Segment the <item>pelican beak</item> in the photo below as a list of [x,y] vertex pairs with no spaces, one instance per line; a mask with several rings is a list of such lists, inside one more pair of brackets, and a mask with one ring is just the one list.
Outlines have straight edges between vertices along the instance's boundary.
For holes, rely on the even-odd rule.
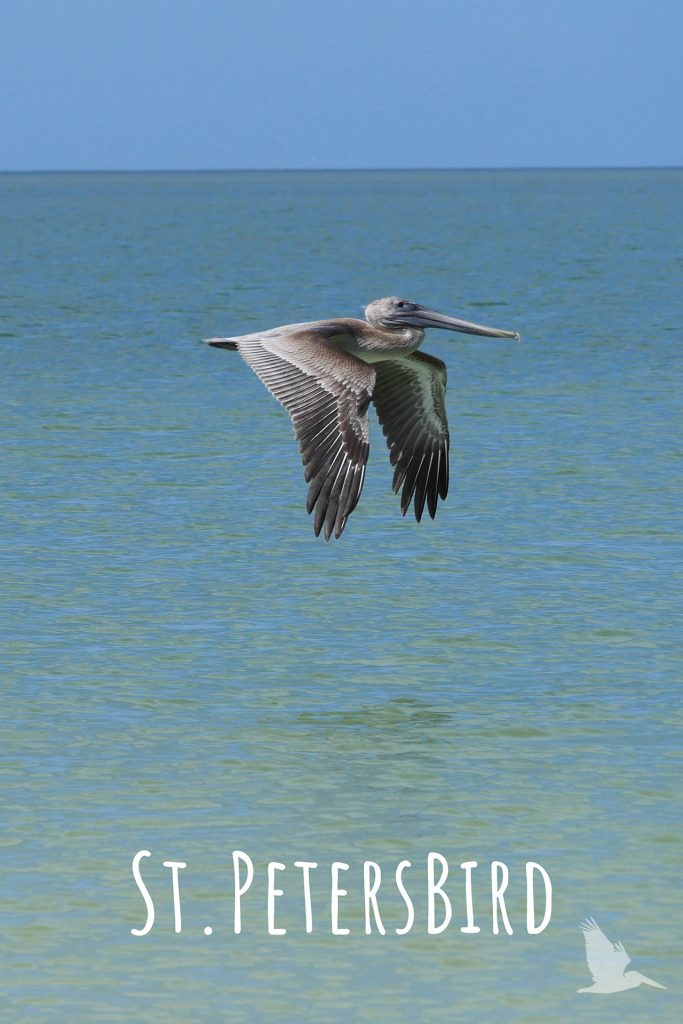
[[518,341],[520,337],[518,332],[504,330],[477,324],[442,314],[424,307],[418,307],[418,309],[410,313],[408,318],[414,325],[424,329],[429,328],[443,329],[461,333],[498,338],[511,338]]
[[665,990],[667,990],[666,987],[652,980],[641,974],[640,976],[641,980],[641,983],[644,983],[650,986]]

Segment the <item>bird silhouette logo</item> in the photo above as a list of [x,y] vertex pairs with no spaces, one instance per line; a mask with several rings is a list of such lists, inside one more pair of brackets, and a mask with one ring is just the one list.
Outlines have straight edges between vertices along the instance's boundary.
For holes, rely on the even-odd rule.
[[631,961],[621,942],[613,943],[591,917],[580,925],[584,935],[587,963],[594,982],[593,986],[577,989],[579,993],[609,994],[637,987],[644,984],[660,989],[666,989],[666,987],[636,971],[624,970]]

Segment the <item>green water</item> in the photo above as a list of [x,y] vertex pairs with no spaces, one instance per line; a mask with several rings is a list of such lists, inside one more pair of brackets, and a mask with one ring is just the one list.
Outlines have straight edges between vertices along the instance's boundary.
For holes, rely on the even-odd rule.
[[[3,430],[2,769],[3,989],[10,1020],[43,1022],[376,1022],[679,1021],[681,1017],[681,344],[683,317],[683,170],[665,171],[10,175],[0,176]],[[288,419],[237,354],[207,349],[199,338],[360,311],[371,298],[393,294],[522,333],[522,344],[432,332],[423,348],[448,363],[452,486],[435,522],[402,520],[381,432],[374,424],[366,489],[339,543],[316,540],[305,512],[305,486]],[[578,924],[589,914],[630,952],[634,968],[668,986],[599,997],[575,994],[589,982]],[[453,925],[440,935],[426,934],[425,863],[430,850],[449,858]],[[541,862],[553,879],[553,916],[542,935],[526,933],[523,880],[526,860]],[[380,862],[386,877],[385,936],[363,934],[362,861]],[[491,934],[490,861],[509,865],[512,936]],[[248,852],[257,869],[239,937],[233,931],[231,854]],[[351,935],[331,935],[329,870],[333,860],[349,863],[341,916]],[[131,874],[131,858],[141,848],[152,852],[142,868],[157,907],[153,931],[139,938],[146,911]],[[267,935],[265,870],[268,861],[284,862],[276,920],[287,936]],[[409,859],[416,920],[409,935],[391,875],[400,859]],[[466,935],[461,862],[475,860],[476,935]],[[306,934],[298,860],[315,861],[312,934]],[[181,861],[182,933],[175,934],[170,876],[162,860]]]

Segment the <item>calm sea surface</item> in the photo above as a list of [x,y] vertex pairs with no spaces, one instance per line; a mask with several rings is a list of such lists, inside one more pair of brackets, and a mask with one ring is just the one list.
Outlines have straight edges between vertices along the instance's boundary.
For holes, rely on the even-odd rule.
[[[3,991],[10,1020],[44,1022],[470,1022],[681,1021],[681,700],[683,171],[587,171],[1,175],[0,328],[3,444],[2,764]],[[208,349],[198,339],[336,315],[358,315],[366,302],[389,293],[522,333],[522,344],[432,332],[423,348],[448,363],[453,487],[435,522],[401,519],[382,433],[374,427],[366,490],[339,543],[316,540],[305,512],[305,485],[288,418],[236,354]],[[669,986],[598,998],[575,993],[589,982],[578,923],[588,914],[625,945],[636,969]],[[425,863],[430,850],[447,856],[454,923],[441,935],[426,935]],[[525,861],[542,863],[555,885],[552,923],[540,936],[525,932]],[[239,937],[232,931],[232,850],[248,852],[257,869]],[[378,899],[388,934],[364,935],[362,863],[378,861],[385,875]],[[491,934],[490,861],[508,864],[511,936]],[[147,914],[131,873],[132,856],[150,850],[142,871],[157,908],[153,930],[136,939]],[[331,862],[346,861],[340,917],[350,936],[330,934]],[[466,935],[461,861],[477,860],[474,891],[478,935]],[[395,936],[406,917],[391,876],[402,858],[417,917],[409,935]],[[287,936],[267,935],[266,862],[279,860],[277,922]],[[294,860],[315,860],[312,935],[305,934],[301,877]],[[163,860],[182,862],[182,933],[175,934],[170,872]]]

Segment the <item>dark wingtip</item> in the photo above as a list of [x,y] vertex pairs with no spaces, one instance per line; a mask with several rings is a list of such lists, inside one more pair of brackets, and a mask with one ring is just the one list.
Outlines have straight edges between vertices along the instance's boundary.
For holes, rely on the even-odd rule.
[[335,539],[339,539],[341,536],[345,527],[348,517],[349,516],[344,516],[340,523],[338,523],[335,529]]
[[214,338],[210,338],[208,339],[202,339],[203,343],[213,347],[231,350],[237,350],[238,346],[236,342],[231,341],[230,339]]

